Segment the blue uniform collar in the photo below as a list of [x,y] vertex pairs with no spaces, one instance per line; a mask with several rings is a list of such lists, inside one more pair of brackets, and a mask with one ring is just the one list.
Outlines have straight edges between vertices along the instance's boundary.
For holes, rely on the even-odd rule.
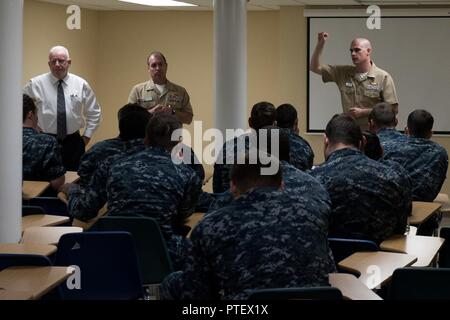
[[253,203],[256,201],[260,201],[265,199],[271,197],[272,194],[280,193],[281,195],[281,189],[274,187],[257,187],[259,188],[254,188],[241,195],[237,198],[236,199],[237,202],[249,202]]
[[361,151],[358,150],[358,149],[351,147],[347,147],[349,148],[345,148],[334,151],[329,155],[327,160],[325,161],[327,162],[343,157],[347,156],[356,155],[362,155]]
[[161,155],[162,156],[166,156],[170,157],[171,156],[170,152],[169,152],[163,148],[159,147],[149,146],[146,148],[151,152],[155,154]]
[[38,131],[36,129],[29,127],[23,127],[23,132],[35,134],[38,134]]

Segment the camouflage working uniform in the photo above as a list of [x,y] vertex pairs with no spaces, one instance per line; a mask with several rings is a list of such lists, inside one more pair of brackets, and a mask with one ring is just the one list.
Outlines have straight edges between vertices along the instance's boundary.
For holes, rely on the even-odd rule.
[[[306,201],[309,205],[318,209],[326,210],[330,208],[331,204],[330,198],[327,191],[317,179],[306,173],[301,171],[286,161],[282,161],[282,169],[284,185],[283,191],[288,197],[307,199]],[[229,190],[222,193],[214,195],[214,200],[208,210],[208,214],[227,205],[233,201],[233,196]]]
[[417,138],[409,136],[405,136],[400,139],[387,139],[382,142],[384,150],[384,159],[395,161],[405,168],[411,178],[412,190],[412,197],[413,201],[426,201],[430,202],[434,200],[440,191],[446,177],[446,173],[448,168],[448,156],[446,150],[438,144],[428,139]]
[[[173,226],[178,226],[184,223],[186,218],[191,215],[201,189],[201,181],[195,172],[185,164],[177,165],[172,162],[170,153],[162,149],[154,147],[149,147],[144,150],[122,158],[114,162],[108,170],[99,169],[95,172],[88,189],[84,190],[78,188],[70,191],[69,204],[69,210],[77,218],[83,220],[95,217],[99,209],[107,202],[109,215],[125,216],[129,215],[150,217],[156,219],[167,242],[168,248],[176,268],[183,268],[184,255],[188,252],[189,243],[180,236],[174,235]],[[102,176],[102,171],[106,173],[107,181]]]
[[250,138],[251,134],[246,133],[225,142],[223,146],[218,155],[216,163],[214,164],[213,183],[213,193],[221,193],[229,189],[230,185],[230,175],[231,169],[233,164],[237,162],[238,155],[245,154],[245,152],[249,150],[250,146]]
[[80,165],[78,171],[79,180],[79,184],[83,186],[87,186],[93,174],[97,168],[100,164],[102,162],[110,156],[115,155],[124,151],[125,145],[125,141],[119,138],[114,138],[98,142],[91,147],[82,157],[80,161]]
[[60,147],[55,138],[49,135],[38,133],[34,128],[23,128],[23,180],[42,181],[48,181],[53,180],[65,174],[66,170],[63,165]]
[[280,129],[285,131],[288,134],[290,147],[290,163],[297,168],[303,171],[309,170],[313,165],[314,153],[311,147],[307,141],[290,129]]
[[334,271],[334,262],[330,259],[327,238],[329,209],[310,207],[307,200],[300,197],[287,197],[284,191],[269,187],[254,188],[240,196],[228,205],[210,214],[200,221],[192,233],[192,255],[186,270],[169,275],[162,284],[160,293],[164,299],[246,299],[252,290],[263,288],[328,286],[328,273]]
[[330,218],[330,236],[364,238],[379,242],[394,234],[401,234],[405,232],[407,221],[411,206],[411,199],[408,195],[408,177],[401,175],[399,171],[367,157],[357,150],[352,148],[346,148],[335,151],[328,157],[327,161],[309,172],[323,184],[328,191],[332,204],[332,210]]

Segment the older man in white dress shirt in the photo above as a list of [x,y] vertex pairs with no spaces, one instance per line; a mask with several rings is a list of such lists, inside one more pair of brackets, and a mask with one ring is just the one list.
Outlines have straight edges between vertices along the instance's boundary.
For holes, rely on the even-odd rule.
[[[85,147],[89,142],[91,137],[100,124],[101,110],[93,91],[87,81],[78,76],[68,72],[71,62],[68,50],[61,46],[56,46],[50,49],[48,64],[51,72],[31,78],[24,88],[24,93],[28,95],[35,101],[38,111],[39,126],[43,132],[55,136],[62,147],[63,162],[67,170],[77,171],[80,159],[85,151]],[[81,136],[80,129],[85,129]]]

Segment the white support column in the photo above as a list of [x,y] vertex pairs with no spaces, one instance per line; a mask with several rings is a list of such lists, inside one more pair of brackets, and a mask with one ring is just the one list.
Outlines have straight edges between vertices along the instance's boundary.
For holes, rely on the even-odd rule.
[[22,181],[22,88],[21,84],[22,78],[22,54],[23,38],[22,34],[23,12],[23,0],[0,0],[0,7],[0,108],[1,112],[0,121],[0,236],[0,242],[19,242],[21,235],[21,207],[22,195],[21,191]]
[[225,129],[247,128],[247,123],[247,32],[246,24],[247,22],[247,12],[246,10],[247,0],[214,0],[214,45],[215,83],[215,126],[225,134]]

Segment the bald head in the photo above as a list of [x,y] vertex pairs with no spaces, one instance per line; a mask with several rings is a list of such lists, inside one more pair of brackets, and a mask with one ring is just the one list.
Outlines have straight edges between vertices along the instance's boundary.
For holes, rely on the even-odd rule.
[[352,41],[350,49],[351,56],[353,64],[357,67],[357,72],[368,72],[371,66],[371,57],[372,47],[370,41],[364,38],[357,38]]
[[357,38],[353,40],[351,44],[353,47],[353,45],[357,45],[363,48],[370,49],[372,49],[372,46],[369,40],[364,38]]

